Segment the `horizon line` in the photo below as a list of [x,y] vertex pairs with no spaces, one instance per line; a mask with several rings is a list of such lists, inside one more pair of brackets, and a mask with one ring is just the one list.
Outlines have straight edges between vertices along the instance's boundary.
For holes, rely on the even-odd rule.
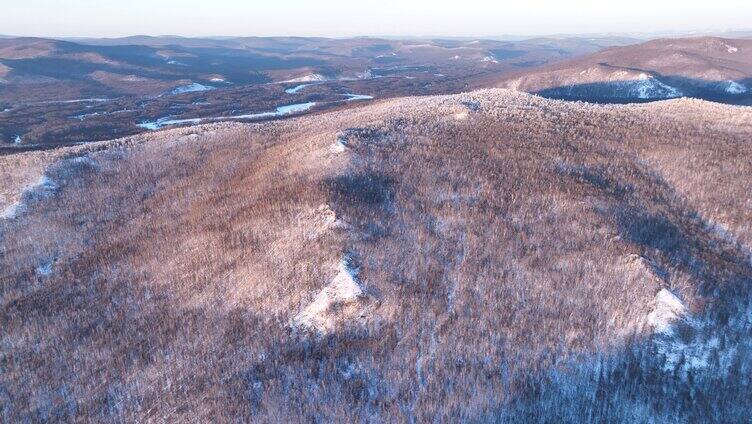
[[442,38],[449,39],[499,39],[510,38],[522,39],[574,37],[593,38],[620,37],[647,38],[677,35],[682,36],[709,36],[733,33],[748,33],[752,37],[752,27],[750,28],[705,29],[642,31],[588,32],[533,33],[519,34],[510,33],[506,34],[464,35],[390,35],[386,34],[338,35],[200,35],[136,33],[127,35],[105,35],[101,36],[87,35],[26,35],[0,34],[1,38],[33,38],[70,40],[75,39],[121,39],[139,37],[164,38],[209,39],[258,38],[312,38],[335,39],[373,38],[390,39],[438,39]]

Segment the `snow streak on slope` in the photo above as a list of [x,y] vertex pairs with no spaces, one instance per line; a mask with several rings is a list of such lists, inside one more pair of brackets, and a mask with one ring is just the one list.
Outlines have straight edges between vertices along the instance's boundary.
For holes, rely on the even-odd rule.
[[747,92],[747,88],[743,85],[737,82],[733,81],[727,81],[726,84],[725,91],[730,94],[743,94]]
[[313,84],[301,84],[287,89],[284,91],[288,94],[294,94],[311,85]]
[[371,100],[375,97],[368,95],[364,95],[347,93],[343,95],[348,97],[344,100],[347,102],[354,101],[367,100]]
[[320,74],[310,74],[303,76],[283,81],[280,83],[296,83],[313,82],[317,82],[326,81],[327,79],[326,77]]
[[681,91],[662,82],[646,74],[641,73],[638,81],[628,82],[628,90],[631,92],[636,92],[636,96],[641,99],[656,99],[681,97],[682,95]]
[[87,156],[81,156],[63,160],[49,168],[36,182],[25,187],[17,202],[8,206],[0,214],[0,220],[17,218],[21,213],[26,211],[27,207],[31,204],[49,197],[55,194],[62,185],[72,176],[82,171],[89,169],[95,169],[99,166],[94,160]]
[[306,111],[315,106],[315,102],[287,105],[278,107],[275,111],[271,112],[213,117],[182,119],[172,119],[169,117],[160,118],[155,121],[148,121],[137,124],[139,127],[150,130],[157,130],[166,126],[188,124],[196,124],[227,120],[245,120],[277,117],[281,117]]
[[357,279],[358,269],[352,266],[350,257],[345,256],[340,261],[337,274],[329,284],[315,297],[314,301],[295,317],[293,321],[294,325],[303,328],[325,333],[334,329],[341,318],[342,313],[348,307],[356,306],[358,302],[366,296]]
[[12,219],[25,210],[27,202],[46,197],[52,194],[57,189],[57,185],[48,177],[44,174],[36,183],[27,187],[23,192],[19,201],[14,204],[7,207],[0,215],[0,219]]
[[738,52],[738,48],[734,46],[728,44],[724,44],[724,45],[726,48],[728,53],[734,53]]
[[656,333],[672,335],[674,330],[673,326],[679,320],[686,316],[687,312],[686,306],[682,303],[680,299],[669,290],[664,288],[659,291],[654,301],[654,306],[647,318],[648,324],[653,328]]

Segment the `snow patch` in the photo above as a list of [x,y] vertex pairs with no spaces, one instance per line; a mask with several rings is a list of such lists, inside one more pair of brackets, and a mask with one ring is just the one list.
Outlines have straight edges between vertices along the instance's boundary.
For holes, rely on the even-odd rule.
[[280,83],[289,83],[310,82],[322,82],[328,80],[324,75],[314,73],[299,77],[283,81]]
[[149,130],[157,130],[161,128],[166,126],[188,124],[198,124],[202,122],[202,118],[182,119],[173,119],[166,117],[160,118],[155,121],[145,121],[137,124],[138,127],[143,128]]
[[464,111],[453,114],[453,118],[456,120],[462,121],[467,119],[469,116],[469,115],[468,111]]
[[73,175],[81,171],[88,169],[98,169],[98,164],[90,156],[79,156],[72,158],[62,160],[52,165],[36,182],[25,187],[21,193],[20,198],[17,202],[7,207],[0,214],[0,219],[12,219],[18,217],[21,213],[25,212],[29,204],[45,199],[55,194],[60,186],[60,181],[65,181]]
[[48,261],[43,263],[39,265],[36,269],[36,271],[37,275],[44,276],[48,276],[52,274],[52,269],[54,264],[54,260],[50,260]]
[[674,324],[678,321],[687,316],[687,309],[680,299],[669,290],[664,288],[658,292],[653,302],[653,308],[647,317],[647,322],[654,330],[657,333],[668,335],[672,335],[674,330]]
[[206,91],[215,89],[215,87],[205,85],[198,83],[193,83],[191,84],[177,87],[170,92],[172,94],[181,94],[186,93]]
[[50,103],[98,103],[107,102],[111,101],[111,99],[103,98],[88,98],[86,99],[75,99],[56,102],[54,101]]
[[357,73],[352,77],[341,77],[334,79],[328,78],[319,74],[314,74],[294,79],[279,82],[280,84],[285,83],[302,83],[284,90],[287,94],[293,94],[298,92],[309,86],[317,85],[331,81],[346,81],[365,80],[369,79],[380,78],[379,76],[374,76],[371,69],[368,69],[361,73]]
[[347,146],[346,141],[340,138],[336,142],[331,145],[330,149],[333,153],[337,154],[345,152],[347,150]]
[[[94,113],[90,113],[77,115],[72,116],[71,119],[74,119],[82,121],[90,117],[96,116],[100,115],[100,112],[92,112]],[[103,115],[107,114],[106,112],[102,112]]]
[[86,103],[102,103],[112,101],[112,99],[104,98],[87,98],[83,99],[58,100],[45,101],[34,103],[29,103],[32,105],[37,105],[42,104],[40,105],[53,104],[63,104]]
[[311,85],[313,84],[301,84],[287,89],[286,88],[285,93],[290,94],[294,94]]
[[687,319],[688,327],[687,335],[681,338],[673,334],[662,335],[654,339],[655,350],[665,361],[662,366],[663,371],[674,374],[678,372],[682,379],[686,379],[690,373],[707,369],[712,365],[718,365],[716,369],[722,373],[728,372],[731,367],[736,352],[736,346],[728,345],[722,347],[718,333],[710,323],[705,323]]
[[[663,371],[671,373],[680,372],[682,378],[687,378],[690,372],[708,368],[714,356],[723,370],[727,370],[735,353],[734,348],[721,349],[720,341],[715,331],[705,331],[705,326],[710,324],[701,322],[692,318],[683,302],[674,294],[667,289],[663,289],[657,294],[653,304],[653,309],[647,317],[647,322],[654,330],[656,336],[653,340],[656,351],[665,361],[662,366]],[[688,327],[685,335],[681,337],[674,332],[679,323],[683,323]]]
[[724,44],[724,47],[726,47],[728,53],[734,53],[738,52],[738,48],[734,46],[726,44]]
[[733,81],[727,81],[725,84],[725,91],[730,94],[743,94],[747,92],[749,90],[745,86],[737,82]]
[[499,63],[494,56],[490,55],[486,55],[488,56],[483,57],[482,62],[488,62],[497,64]]
[[323,288],[309,305],[293,319],[293,324],[298,327],[325,333],[332,331],[343,317],[342,315],[348,315],[348,309],[358,305],[366,296],[357,279],[359,270],[351,265],[351,260],[348,256],[344,256],[339,263],[338,272],[329,285]]
[[354,101],[368,100],[370,100],[374,99],[374,97],[369,95],[364,95],[348,93],[343,94],[348,98],[344,100],[347,102]]
[[318,104],[314,102],[295,104],[277,107],[275,111],[271,112],[213,117],[181,119],[173,119],[169,117],[160,118],[155,121],[145,121],[137,124],[138,127],[150,130],[157,130],[167,126],[175,125],[190,124],[194,125],[202,123],[229,120],[241,120],[256,119],[276,117],[281,117],[306,111]]
[[629,92],[634,94],[641,99],[649,99],[672,98],[681,97],[682,95],[681,91],[658,80],[643,73],[639,75],[638,80],[631,82],[627,82],[629,88]]
[[362,73],[358,73],[356,76],[356,79],[365,80],[369,79],[378,78],[377,77],[373,75],[373,71],[370,69],[368,69]]
[[22,143],[22,139],[20,135],[15,135],[13,143],[16,144],[20,144]]
[[28,186],[24,189],[21,195],[21,199],[17,202],[7,207],[0,215],[0,219],[12,219],[16,217],[26,209],[26,205],[31,201],[47,197],[54,193],[58,186],[47,176],[43,175],[36,183]]
[[271,114],[273,116],[282,116],[300,112],[307,111],[317,104],[314,102],[308,102],[310,103],[295,104],[278,107],[275,112],[258,114],[252,114],[245,117],[241,115],[239,119],[246,119],[246,117],[267,116]]

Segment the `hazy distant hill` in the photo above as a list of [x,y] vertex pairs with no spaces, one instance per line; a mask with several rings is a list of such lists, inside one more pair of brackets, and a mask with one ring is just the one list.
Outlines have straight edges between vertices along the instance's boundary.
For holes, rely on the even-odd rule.
[[285,57],[217,46],[185,47],[177,46],[123,45],[87,45],[63,41],[42,39],[0,39],[0,101],[12,102],[51,101],[78,99],[84,97],[115,97],[129,95],[157,95],[175,87],[192,83],[216,84],[217,81],[244,84],[267,82],[272,80],[266,73],[275,70],[289,70],[325,65],[323,59],[310,57]]
[[602,45],[624,40],[549,39],[509,42],[483,40],[469,41],[423,40],[386,40],[371,38],[336,39],[291,37],[255,37],[214,39],[196,38],[134,36],[118,39],[77,39],[73,41],[28,38],[2,39],[0,43],[0,101],[64,100],[89,96],[110,96],[158,94],[169,88],[192,82],[207,84],[219,82],[244,84],[284,80],[311,73],[353,77],[372,68],[415,65],[451,65],[458,68],[472,66],[483,69],[497,65],[498,71],[540,64],[598,50]]
[[752,103],[752,40],[709,37],[700,38],[662,39],[636,45],[609,48],[597,53],[504,77],[502,82],[497,85],[557,98],[598,101],[643,101],[687,96],[732,103]]

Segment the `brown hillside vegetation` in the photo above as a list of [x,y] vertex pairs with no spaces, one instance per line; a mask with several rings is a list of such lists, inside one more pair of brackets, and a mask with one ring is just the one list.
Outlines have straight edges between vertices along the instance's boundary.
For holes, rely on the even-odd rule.
[[743,421],[750,406],[750,302],[752,227],[752,109],[683,99],[628,107],[558,102],[502,89],[451,96],[393,99],[358,108],[263,124],[217,124],[178,129],[80,147],[0,157],[5,213],[0,222],[0,412],[3,422],[48,421],[109,422],[608,422]]

